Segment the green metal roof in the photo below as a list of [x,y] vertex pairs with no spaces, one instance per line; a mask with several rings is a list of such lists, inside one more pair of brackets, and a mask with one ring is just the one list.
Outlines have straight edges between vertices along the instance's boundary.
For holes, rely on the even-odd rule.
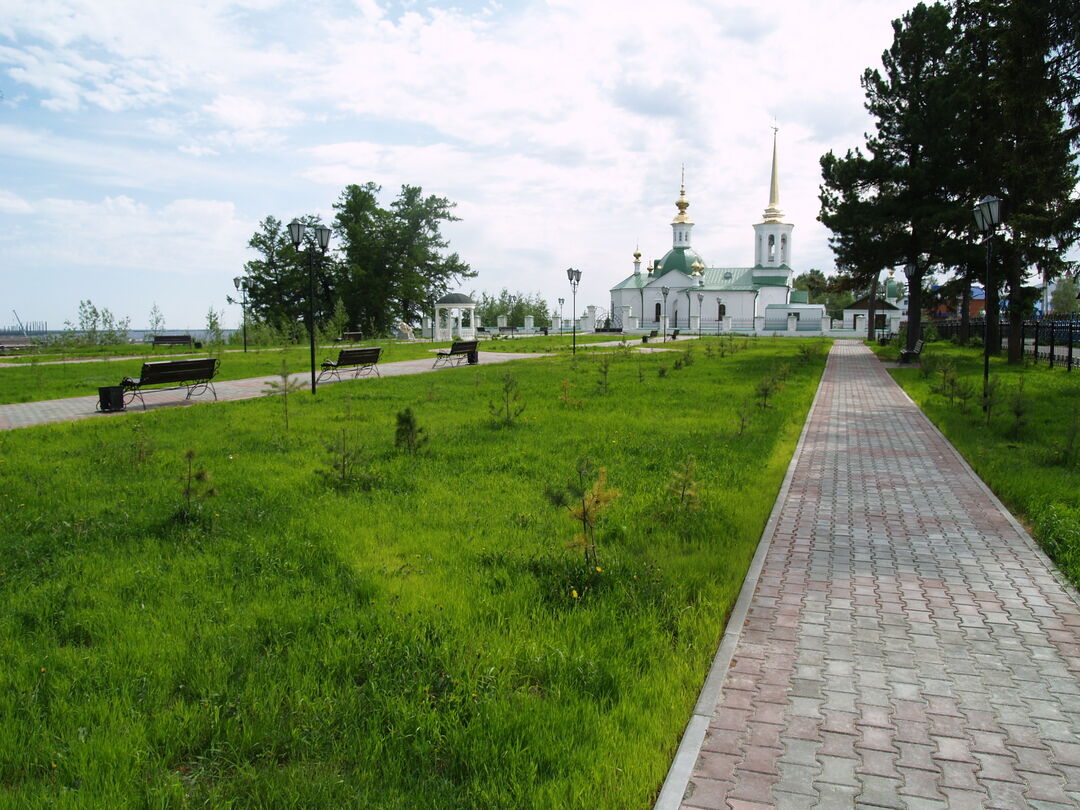
[[673,270],[676,270],[688,276],[692,274],[692,265],[696,261],[704,265],[704,262],[696,251],[689,247],[677,247],[668,251],[660,261],[659,271],[652,274],[655,278]]
[[788,286],[788,278],[785,276],[758,276],[754,278],[754,283],[758,286]]
[[438,304],[475,304],[475,302],[467,295],[460,293],[449,293],[435,302]]
[[756,288],[754,284],[752,268],[706,268],[703,272],[704,289],[723,291],[754,291]]
[[611,288],[612,290],[627,289],[641,289],[648,285],[649,279],[645,274],[638,274],[636,273],[631,275]]

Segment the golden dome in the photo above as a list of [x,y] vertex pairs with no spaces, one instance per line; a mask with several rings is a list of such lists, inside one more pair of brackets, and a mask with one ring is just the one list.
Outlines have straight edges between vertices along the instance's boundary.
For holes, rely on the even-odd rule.
[[689,216],[686,211],[690,204],[686,195],[684,183],[680,188],[680,194],[676,201],[676,205],[679,211],[673,220],[671,224],[693,224],[693,220]]

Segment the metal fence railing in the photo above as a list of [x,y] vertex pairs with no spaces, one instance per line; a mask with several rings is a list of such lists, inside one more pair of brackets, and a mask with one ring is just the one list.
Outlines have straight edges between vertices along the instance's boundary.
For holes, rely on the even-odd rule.
[[[1021,356],[1030,357],[1037,362],[1046,361],[1050,367],[1061,366],[1071,371],[1074,366],[1080,365],[1080,320],[1025,320],[1021,327]],[[959,319],[932,323],[941,338],[948,339],[962,335],[962,325]],[[984,338],[986,331],[986,319],[970,319],[968,337]],[[999,349],[1004,349],[1008,343],[1009,324],[1003,319],[999,324]]]

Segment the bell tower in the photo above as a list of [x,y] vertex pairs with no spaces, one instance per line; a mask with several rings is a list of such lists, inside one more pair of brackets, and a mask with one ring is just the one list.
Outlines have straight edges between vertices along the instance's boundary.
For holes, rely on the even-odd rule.
[[784,268],[790,270],[792,263],[792,236],[793,224],[783,222],[783,214],[779,207],[779,193],[777,143],[777,128],[773,126],[774,136],[769,204],[764,212],[763,221],[753,226],[755,231],[755,268]]
[[691,247],[691,232],[694,224],[692,218],[686,213],[690,203],[685,192],[685,169],[683,168],[681,176],[680,193],[676,201],[678,212],[672,221],[673,239],[673,249],[686,248]]

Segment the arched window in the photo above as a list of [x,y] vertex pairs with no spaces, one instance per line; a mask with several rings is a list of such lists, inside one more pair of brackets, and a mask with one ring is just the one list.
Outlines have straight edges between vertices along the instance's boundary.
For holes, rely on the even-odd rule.
[[781,244],[780,259],[781,263],[787,263],[787,240],[786,235],[781,235]]
[[768,249],[767,260],[771,263],[775,262],[775,235],[771,234],[768,237]]
[[657,302],[655,306],[655,314],[654,321],[658,323],[660,322],[662,314],[662,303]]
[[726,306],[723,302],[718,302],[718,320],[721,320],[726,317]]

